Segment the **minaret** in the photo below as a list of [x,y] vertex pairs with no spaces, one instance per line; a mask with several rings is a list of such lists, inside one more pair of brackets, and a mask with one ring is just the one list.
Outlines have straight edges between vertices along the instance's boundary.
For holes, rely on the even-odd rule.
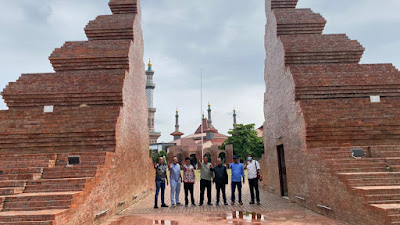
[[152,64],[150,59],[148,65],[148,70],[145,71],[147,79],[146,84],[146,92],[148,108],[148,124],[150,140],[150,144],[155,144],[157,143],[157,139],[161,136],[161,133],[157,132],[155,132],[154,125],[154,119],[156,110],[157,109],[153,107],[153,97],[155,86],[153,82],[153,78],[154,72],[152,69]]
[[176,112],[175,119],[176,117],[175,131],[172,133],[170,134],[174,137],[174,141],[175,140],[181,139],[181,136],[185,134],[179,131],[179,114],[177,109]]
[[236,128],[237,121],[236,120],[236,115],[237,117],[236,113],[236,109],[234,107],[233,112],[233,127]]
[[214,138],[214,130],[213,132],[212,127],[211,110],[211,106],[209,102],[208,107],[208,118],[206,132],[206,139],[209,140],[215,139]]
[[208,124],[207,124],[209,129],[210,127],[211,129],[212,124],[211,113],[211,107],[209,102],[208,104]]

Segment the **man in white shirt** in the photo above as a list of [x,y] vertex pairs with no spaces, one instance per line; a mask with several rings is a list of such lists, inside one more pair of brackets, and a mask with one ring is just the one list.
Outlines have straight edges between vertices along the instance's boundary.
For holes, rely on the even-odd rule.
[[257,205],[260,205],[259,189],[258,184],[258,174],[260,171],[260,165],[258,161],[254,160],[253,159],[251,154],[248,154],[248,157],[247,162],[245,168],[246,169],[248,170],[248,180],[250,188],[251,200],[252,201],[248,204],[254,204],[255,202],[254,190],[255,188],[256,195]]

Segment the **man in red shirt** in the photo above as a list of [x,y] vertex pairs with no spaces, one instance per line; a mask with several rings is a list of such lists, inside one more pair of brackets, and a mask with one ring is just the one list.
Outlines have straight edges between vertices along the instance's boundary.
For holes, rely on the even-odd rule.
[[192,206],[196,206],[194,198],[194,192],[195,174],[193,165],[191,165],[191,161],[189,157],[188,156],[185,160],[186,164],[182,166],[183,174],[183,179],[185,195],[185,207],[189,206],[188,205],[188,192],[190,192],[191,196],[191,202]]

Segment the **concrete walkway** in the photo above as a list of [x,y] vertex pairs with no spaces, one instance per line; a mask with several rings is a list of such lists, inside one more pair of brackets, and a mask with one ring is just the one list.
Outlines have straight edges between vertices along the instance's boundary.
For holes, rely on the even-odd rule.
[[[249,205],[250,199],[249,187],[247,183],[243,186],[243,205],[230,205],[231,191],[230,185],[227,185],[227,197],[229,205],[215,205],[215,186],[213,186],[212,195],[213,206],[205,205],[201,206],[184,206],[154,209],[154,192],[130,207],[104,224],[105,225],[121,225],[152,224],[171,224],[175,225],[198,224],[280,224],[294,224],[299,225],[303,224],[324,225],[339,225],[340,223],[329,218],[322,216],[280,197],[271,194],[265,191],[260,190],[261,205]],[[195,185],[195,200],[198,205],[200,197],[200,186],[198,181]],[[170,207],[170,187],[167,185],[165,200]],[[183,184],[180,196],[180,201],[184,204]]]

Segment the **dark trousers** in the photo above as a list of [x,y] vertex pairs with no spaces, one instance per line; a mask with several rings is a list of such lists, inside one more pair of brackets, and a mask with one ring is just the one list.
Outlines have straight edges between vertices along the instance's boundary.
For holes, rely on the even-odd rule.
[[161,188],[161,202],[163,206],[165,204],[164,200],[165,188],[165,182],[157,181],[156,180],[156,185],[155,202],[155,206],[157,206],[158,200],[158,196]]
[[258,183],[258,179],[256,178],[252,179],[248,179],[249,184],[250,188],[251,200],[253,203],[255,199],[254,198],[254,188],[256,193],[256,198],[257,202],[260,202],[259,191]]
[[224,183],[217,183],[216,181],[216,193],[217,203],[221,202],[220,201],[220,193],[222,190],[222,196],[225,204],[226,202],[226,191],[225,193],[226,188],[226,184]]
[[232,202],[235,202],[235,189],[237,185],[238,191],[239,204],[241,201],[242,203],[242,191],[241,193],[242,183],[240,182],[233,182],[232,180],[231,184],[232,194]]
[[211,202],[211,181],[206,180],[202,179],[200,181],[200,204],[203,204],[204,200],[204,194],[205,188],[207,188],[207,192],[208,204],[212,203]]
[[184,183],[185,200],[185,205],[188,205],[188,195],[190,191],[191,197],[191,201],[192,205],[195,204],[194,196],[193,192],[194,188],[194,183]]

